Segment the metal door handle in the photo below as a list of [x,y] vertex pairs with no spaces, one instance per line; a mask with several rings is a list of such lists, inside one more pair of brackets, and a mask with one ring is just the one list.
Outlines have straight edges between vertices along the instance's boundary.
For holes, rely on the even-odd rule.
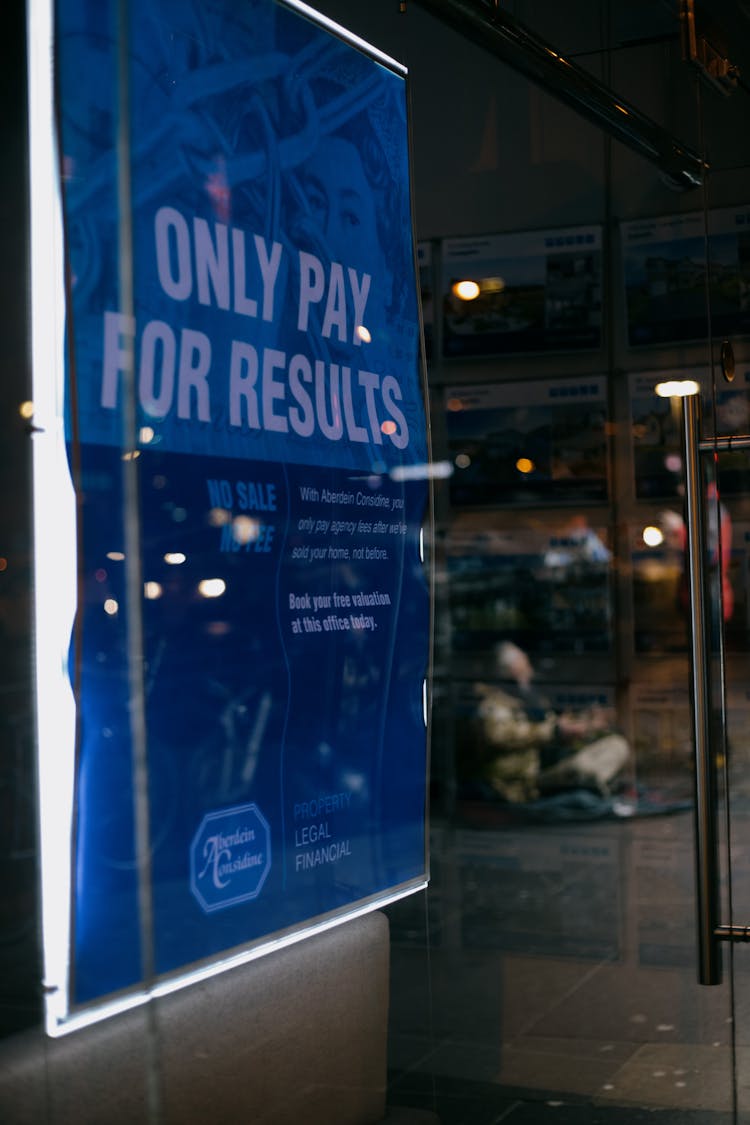
[[707,641],[710,635],[710,607],[705,578],[706,524],[702,495],[701,448],[700,436],[701,408],[700,393],[682,398],[683,443],[686,495],[686,565],[689,593],[690,617],[690,653],[694,746],[695,786],[695,838],[698,981],[707,986],[721,983],[722,969],[719,929],[719,885],[715,771],[711,751],[711,716],[710,673],[707,655]]
[[690,682],[693,692],[693,724],[695,755],[695,854],[698,955],[698,981],[702,984],[720,984],[722,977],[721,942],[750,942],[750,925],[721,924],[719,861],[719,833],[716,826],[716,774],[712,751],[711,694],[711,673],[708,664],[708,639],[711,635],[711,601],[706,590],[705,568],[706,550],[706,519],[702,488],[701,455],[741,449],[750,450],[750,433],[701,439],[701,394],[683,397],[683,442],[687,520],[686,566],[690,601]]
[[750,924],[721,924],[720,919],[720,891],[716,805],[716,773],[711,747],[711,684],[707,643],[711,628],[711,607],[705,579],[706,543],[706,518],[702,487],[701,454],[715,455],[722,451],[750,450],[750,435],[716,436],[709,439],[701,439],[701,406],[700,393],[682,397],[683,444],[686,490],[686,565],[690,598],[690,648],[694,738],[695,782],[695,835],[698,978],[700,984],[715,985],[722,982],[721,941],[750,943]]

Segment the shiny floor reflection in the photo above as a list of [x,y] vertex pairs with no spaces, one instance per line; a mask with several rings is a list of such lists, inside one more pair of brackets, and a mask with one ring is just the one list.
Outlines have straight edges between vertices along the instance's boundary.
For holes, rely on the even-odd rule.
[[[684,809],[668,815],[559,825],[493,825],[463,816],[460,824],[435,824],[432,840],[432,883],[428,895],[398,903],[392,910],[391,1102],[433,1107],[444,1125],[488,1125],[497,1121],[619,1124],[626,1121],[722,1123],[731,1119],[733,1100],[733,1010],[729,979],[716,989],[697,986],[695,972],[692,813]],[[747,1103],[750,1043],[742,1031],[750,1016],[745,979],[750,980],[750,952],[743,947],[734,956],[738,1104]]]

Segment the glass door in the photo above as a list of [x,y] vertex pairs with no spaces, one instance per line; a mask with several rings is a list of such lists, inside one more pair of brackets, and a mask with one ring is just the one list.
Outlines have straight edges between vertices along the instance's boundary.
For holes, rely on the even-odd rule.
[[[701,925],[714,933],[713,947],[707,945],[705,960],[731,987],[733,1018],[733,1101],[738,1121],[747,1121],[750,1110],[748,1003],[750,996],[750,961],[746,947],[750,909],[748,728],[747,717],[750,684],[747,550],[750,509],[750,359],[747,342],[747,234],[750,149],[742,123],[748,95],[740,70],[745,42],[736,19],[741,13],[723,12],[738,70],[732,92],[721,107],[703,91],[699,109],[711,165],[705,186],[709,374],[696,430],[699,440],[702,499],[694,518],[703,537],[703,580],[709,607],[705,619],[709,716],[705,779],[718,803],[715,840],[709,840],[702,856],[706,881]],[[704,30],[699,19],[696,24],[698,43]]]
[[[690,589],[685,564],[688,539],[681,399],[671,384],[692,380],[700,387],[706,436],[721,413],[736,411],[734,432],[748,432],[738,391],[744,378],[744,223],[750,180],[737,133],[748,95],[726,75],[690,60],[675,5],[609,1],[564,6],[522,0],[499,8],[521,28],[515,42],[540,40],[552,56],[608,89],[622,118],[647,116],[664,151],[694,154],[700,168],[692,184],[599,127],[509,58],[501,63],[438,11],[452,5],[407,3],[406,19],[362,17],[361,33],[408,59],[412,85],[416,203],[421,249],[436,480],[436,645],[432,733],[432,878],[428,893],[391,908],[392,966],[389,1100],[433,1109],[443,1122],[632,1122],[661,1110],[664,1120],[716,1125],[742,1118],[747,993],[740,950],[723,944],[722,981],[705,987],[698,983]],[[750,526],[742,453],[701,454],[708,595],[717,602],[702,640],[708,675],[718,912],[722,920],[739,917],[743,880],[743,748],[747,725],[745,525]],[[738,372],[731,389],[716,377],[723,336],[732,337]],[[726,4],[712,14],[731,17],[730,42],[750,38],[740,4]],[[460,4],[468,24],[482,5]]]

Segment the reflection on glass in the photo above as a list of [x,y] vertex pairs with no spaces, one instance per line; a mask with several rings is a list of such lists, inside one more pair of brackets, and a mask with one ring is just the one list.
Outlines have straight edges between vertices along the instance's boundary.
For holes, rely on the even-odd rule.
[[[449,642],[452,677],[458,677],[444,704],[438,692],[437,712],[447,718],[454,733],[456,794],[459,802],[534,812],[536,816],[558,817],[632,814],[632,802],[626,795],[634,766],[630,746],[617,720],[612,662],[612,552],[608,528],[593,526],[588,514],[579,512],[562,517],[549,513],[543,521],[528,514],[503,521],[487,513],[467,513],[453,521],[445,537],[445,577],[450,604]],[[577,673],[571,661],[585,662]]]
[[499,802],[513,807],[533,804],[537,813],[564,818],[576,810],[591,813],[629,815],[633,807],[620,796],[631,757],[629,745],[617,726],[612,692],[601,686],[540,685],[530,655],[511,641],[501,641],[494,649],[484,667],[488,678],[465,685],[457,713],[457,744],[461,749],[456,763],[459,800]]
[[237,543],[245,545],[258,539],[261,529],[260,521],[247,516],[240,516],[235,517],[232,521],[232,534]]
[[607,383],[600,375],[577,379],[454,386],[446,391],[446,421],[448,449],[455,462],[459,456],[468,459],[453,480],[450,491],[450,502],[456,507],[527,505],[561,502],[578,504],[605,500],[608,493],[607,440]]
[[573,516],[553,530],[526,528],[502,530],[466,522],[455,525],[447,541],[446,562],[451,594],[452,642],[457,651],[488,653],[501,637],[513,640],[530,653],[576,653],[609,651],[610,643],[610,555],[606,529],[593,529],[583,516]]
[[200,582],[198,586],[198,590],[201,595],[206,598],[216,598],[221,596],[226,590],[226,584],[223,579],[217,578],[205,579]]
[[451,287],[452,293],[461,300],[466,301],[470,301],[476,299],[480,293],[480,285],[475,281],[466,279],[455,282]]
[[664,540],[664,534],[660,528],[652,525],[643,528],[642,536],[644,543],[650,547],[655,547],[661,545]]
[[657,384],[654,389],[657,396],[663,398],[678,398],[690,396],[697,394],[700,389],[699,385],[695,380],[689,379],[681,380],[668,380]]

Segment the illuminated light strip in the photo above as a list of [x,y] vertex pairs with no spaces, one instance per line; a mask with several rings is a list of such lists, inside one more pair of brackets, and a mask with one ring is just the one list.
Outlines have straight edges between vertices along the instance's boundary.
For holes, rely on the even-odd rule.
[[300,0],[280,0],[283,5],[299,12],[359,49],[364,51],[374,59],[403,76],[409,74],[406,66],[392,58],[355,34]]
[[384,907],[427,888],[428,880],[420,878],[385,896],[380,897],[351,910],[301,930],[267,942],[232,956],[162,982],[156,985],[152,989],[112,1000],[72,1015],[53,1027],[48,1026],[48,1035],[60,1037],[147,1004],[152,1000],[162,998],[191,985],[205,981],[271,953],[290,946],[310,937],[338,928],[344,922],[350,921]]
[[67,1015],[71,920],[71,853],[75,755],[75,706],[68,673],[68,652],[76,605],[76,503],[68,468],[64,427],[64,255],[52,78],[53,15],[50,0],[29,0],[27,22],[31,239],[32,377],[35,433],[33,440],[33,498],[36,713],[39,801],[42,937],[47,1030],[52,1035],[59,1020]]

